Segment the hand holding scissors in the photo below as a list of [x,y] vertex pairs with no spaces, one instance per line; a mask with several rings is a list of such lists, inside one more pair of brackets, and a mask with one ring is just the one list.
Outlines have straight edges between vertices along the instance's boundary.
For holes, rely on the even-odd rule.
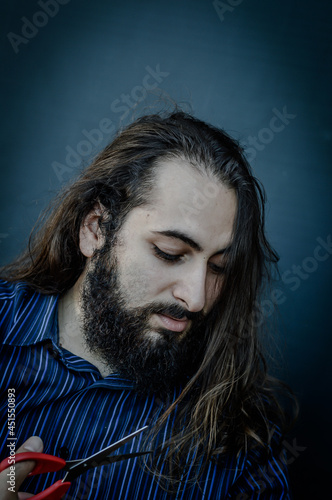
[[[15,463],[33,460],[36,464],[29,476],[40,474],[46,472],[54,472],[63,469],[66,473],[63,480],[59,480],[45,490],[30,498],[37,500],[60,500],[69,488],[72,481],[85,472],[93,468],[140,456],[151,452],[147,451],[126,454],[112,455],[110,454],[145,430],[147,426],[141,428],[98,452],[86,458],[68,461],[55,456],[36,452],[28,452],[18,453],[15,458]],[[10,459],[6,458],[0,464],[0,472],[10,467]]]

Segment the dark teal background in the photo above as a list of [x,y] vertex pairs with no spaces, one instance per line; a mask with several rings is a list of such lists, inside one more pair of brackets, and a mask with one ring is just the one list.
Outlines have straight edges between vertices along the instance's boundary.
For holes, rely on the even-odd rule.
[[[105,131],[126,123],[134,116],[131,108],[138,99],[140,113],[145,106],[148,113],[151,105],[161,93],[187,105],[197,116],[226,129],[229,133],[247,144],[249,156],[256,175],[267,189],[267,234],[280,255],[280,271],[286,273],[284,282],[277,286],[283,291],[280,297],[281,350],[284,352],[279,370],[300,398],[301,416],[288,443],[292,460],[290,465],[295,499],[317,499],[330,497],[328,480],[331,467],[331,255],[316,248],[331,235],[331,2],[280,0],[278,2],[258,0],[225,0],[219,2],[219,9],[209,0],[142,1],[71,0],[60,6],[55,16],[40,15],[44,11],[36,0],[12,0],[1,4],[3,70],[1,72],[1,220],[0,221],[1,264],[8,262],[24,245],[38,214],[65,181],[77,172],[75,164],[87,163],[100,148],[110,141],[112,134]],[[142,85],[157,82],[158,88],[145,97]],[[29,37],[22,43],[12,41],[23,29]],[[293,117],[270,121],[276,114],[284,112]],[[147,75],[158,69],[163,74],[154,78]],[[41,26],[24,28],[29,21]],[[91,130],[103,127],[99,133],[89,134]],[[250,136],[259,138],[253,147]],[[330,256],[319,261],[314,255]],[[223,13],[221,3],[229,5]]]

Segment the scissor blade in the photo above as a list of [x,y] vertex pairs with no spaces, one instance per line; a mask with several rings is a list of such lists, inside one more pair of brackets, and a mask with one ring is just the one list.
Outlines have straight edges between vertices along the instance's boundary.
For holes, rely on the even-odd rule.
[[[142,432],[149,427],[145,426],[126,436],[118,441],[88,457],[85,459],[77,461],[77,460],[71,462],[67,461],[65,468],[68,472],[64,479],[70,481],[71,481],[86,471],[97,466],[101,465],[101,462],[113,452]],[[106,462],[110,464],[110,460]]]
[[121,461],[126,460],[153,453],[151,452],[153,451],[143,451],[141,452],[137,452],[125,454],[118,455],[114,455],[107,457],[100,462],[99,461],[98,466],[107,465]]

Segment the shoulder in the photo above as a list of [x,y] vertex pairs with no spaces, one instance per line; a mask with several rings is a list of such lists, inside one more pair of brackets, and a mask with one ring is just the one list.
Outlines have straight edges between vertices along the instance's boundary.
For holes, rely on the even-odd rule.
[[[281,498],[288,500],[291,498],[288,469],[288,463],[284,445],[283,435],[276,426],[267,450],[261,447],[257,447],[242,453],[238,459],[235,479],[230,489],[231,498]],[[245,496],[241,496],[245,493]]]
[[274,426],[273,430],[273,434],[270,441],[267,452],[257,449],[251,450],[246,458],[246,480],[250,483],[249,477],[255,477],[260,484],[262,490],[266,492],[275,491],[289,492],[289,486],[288,463],[285,446],[285,440],[283,435],[278,427]]
[[38,325],[38,331],[42,336],[53,315],[56,305],[56,296],[51,296],[43,295],[30,288],[28,284],[21,282],[9,282],[4,280],[0,280],[0,333],[1,343],[6,343],[16,345],[21,345],[32,341],[32,335]]
[[0,279],[0,324],[4,321],[6,317],[6,313],[12,308],[14,304],[18,304],[29,294],[29,290],[27,285],[21,282],[15,283],[7,281]]
[[20,282],[16,283],[7,281],[0,279],[0,325],[1,337],[3,338],[4,333],[10,329],[11,325],[14,323],[17,313],[28,299],[32,292],[25,283]]
[[36,293],[25,283],[21,282],[11,282],[0,279],[0,307],[10,306],[11,303],[16,303],[23,300],[29,296]]

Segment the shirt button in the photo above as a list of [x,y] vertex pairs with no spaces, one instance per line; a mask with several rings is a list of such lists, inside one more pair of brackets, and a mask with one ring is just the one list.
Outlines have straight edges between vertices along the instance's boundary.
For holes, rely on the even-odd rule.
[[59,355],[58,351],[54,348],[52,347],[48,347],[47,349],[49,354],[55,359],[56,359],[60,356]]

